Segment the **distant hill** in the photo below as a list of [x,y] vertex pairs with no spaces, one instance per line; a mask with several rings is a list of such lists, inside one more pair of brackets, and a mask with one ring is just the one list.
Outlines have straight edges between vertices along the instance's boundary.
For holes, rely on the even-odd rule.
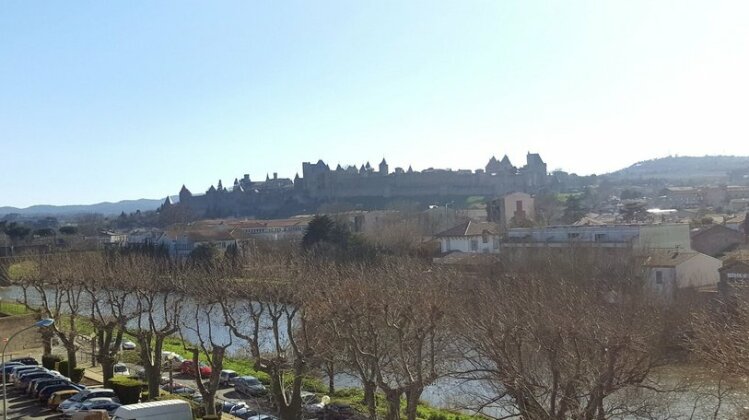
[[701,157],[679,156],[668,157],[649,160],[636,163],[626,168],[611,173],[606,175],[616,179],[648,179],[681,180],[685,181],[694,180],[722,180],[727,181],[730,172],[738,170],[743,171],[749,171],[749,156],[707,156]]
[[131,213],[139,210],[143,212],[156,209],[162,205],[165,199],[139,199],[137,200],[126,200],[113,203],[105,202],[88,205],[63,205],[59,206],[51,205],[35,205],[27,208],[5,207],[0,207],[0,216],[7,214],[14,213],[25,215],[39,215],[52,216],[82,214],[98,213],[105,215],[118,215],[122,212]]

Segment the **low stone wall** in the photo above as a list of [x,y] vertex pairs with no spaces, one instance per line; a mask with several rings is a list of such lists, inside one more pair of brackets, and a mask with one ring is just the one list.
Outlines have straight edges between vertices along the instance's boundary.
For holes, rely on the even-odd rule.
[[[43,346],[40,333],[38,328],[32,328],[17,336],[11,341],[6,350],[6,359],[10,358],[9,354],[24,356],[29,349],[37,349]],[[34,324],[38,319],[38,314],[29,314],[27,315],[20,315],[0,317],[0,351],[5,344],[5,340],[18,331],[29,326]]]

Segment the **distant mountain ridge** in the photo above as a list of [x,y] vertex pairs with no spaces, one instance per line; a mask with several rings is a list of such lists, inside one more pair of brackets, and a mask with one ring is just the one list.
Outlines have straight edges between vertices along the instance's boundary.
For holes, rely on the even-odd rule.
[[671,156],[638,162],[626,168],[610,173],[605,175],[618,179],[656,179],[689,181],[690,180],[727,180],[731,171],[749,171],[749,156]]
[[[118,215],[124,211],[126,213],[132,213],[138,210],[143,212],[153,210],[155,210],[163,204],[164,199],[138,199],[136,200],[125,200],[117,202],[105,202],[87,205],[36,205],[25,208],[19,208],[6,206],[0,208],[0,216],[13,213],[24,215],[33,215],[37,216],[46,215],[52,216],[96,213],[106,215]],[[172,199],[176,202],[176,196]]]

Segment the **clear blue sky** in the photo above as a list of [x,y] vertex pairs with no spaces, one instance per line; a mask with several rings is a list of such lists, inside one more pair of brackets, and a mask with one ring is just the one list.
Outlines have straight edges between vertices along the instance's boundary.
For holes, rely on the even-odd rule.
[[527,150],[540,152],[550,166],[580,173],[607,172],[641,160],[665,155],[749,154],[749,2],[691,1],[300,1],[56,1],[6,0],[0,3],[0,144],[3,168],[0,183],[0,205],[90,203],[176,194],[183,183],[199,193],[221,178],[227,185],[246,172],[257,179],[275,171],[288,178],[301,171],[301,162],[323,158],[329,164],[379,162],[384,155],[392,166],[479,168],[493,155],[508,154],[515,164],[523,164]]

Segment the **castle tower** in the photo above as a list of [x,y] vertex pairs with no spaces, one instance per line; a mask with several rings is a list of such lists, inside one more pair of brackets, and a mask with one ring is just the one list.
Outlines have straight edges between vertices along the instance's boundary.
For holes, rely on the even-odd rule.
[[185,202],[189,201],[192,196],[191,192],[185,187],[184,183],[179,193],[179,199],[181,203],[185,203]]
[[384,157],[383,159],[379,165],[379,174],[382,175],[387,175],[389,172],[388,164],[387,163]]

